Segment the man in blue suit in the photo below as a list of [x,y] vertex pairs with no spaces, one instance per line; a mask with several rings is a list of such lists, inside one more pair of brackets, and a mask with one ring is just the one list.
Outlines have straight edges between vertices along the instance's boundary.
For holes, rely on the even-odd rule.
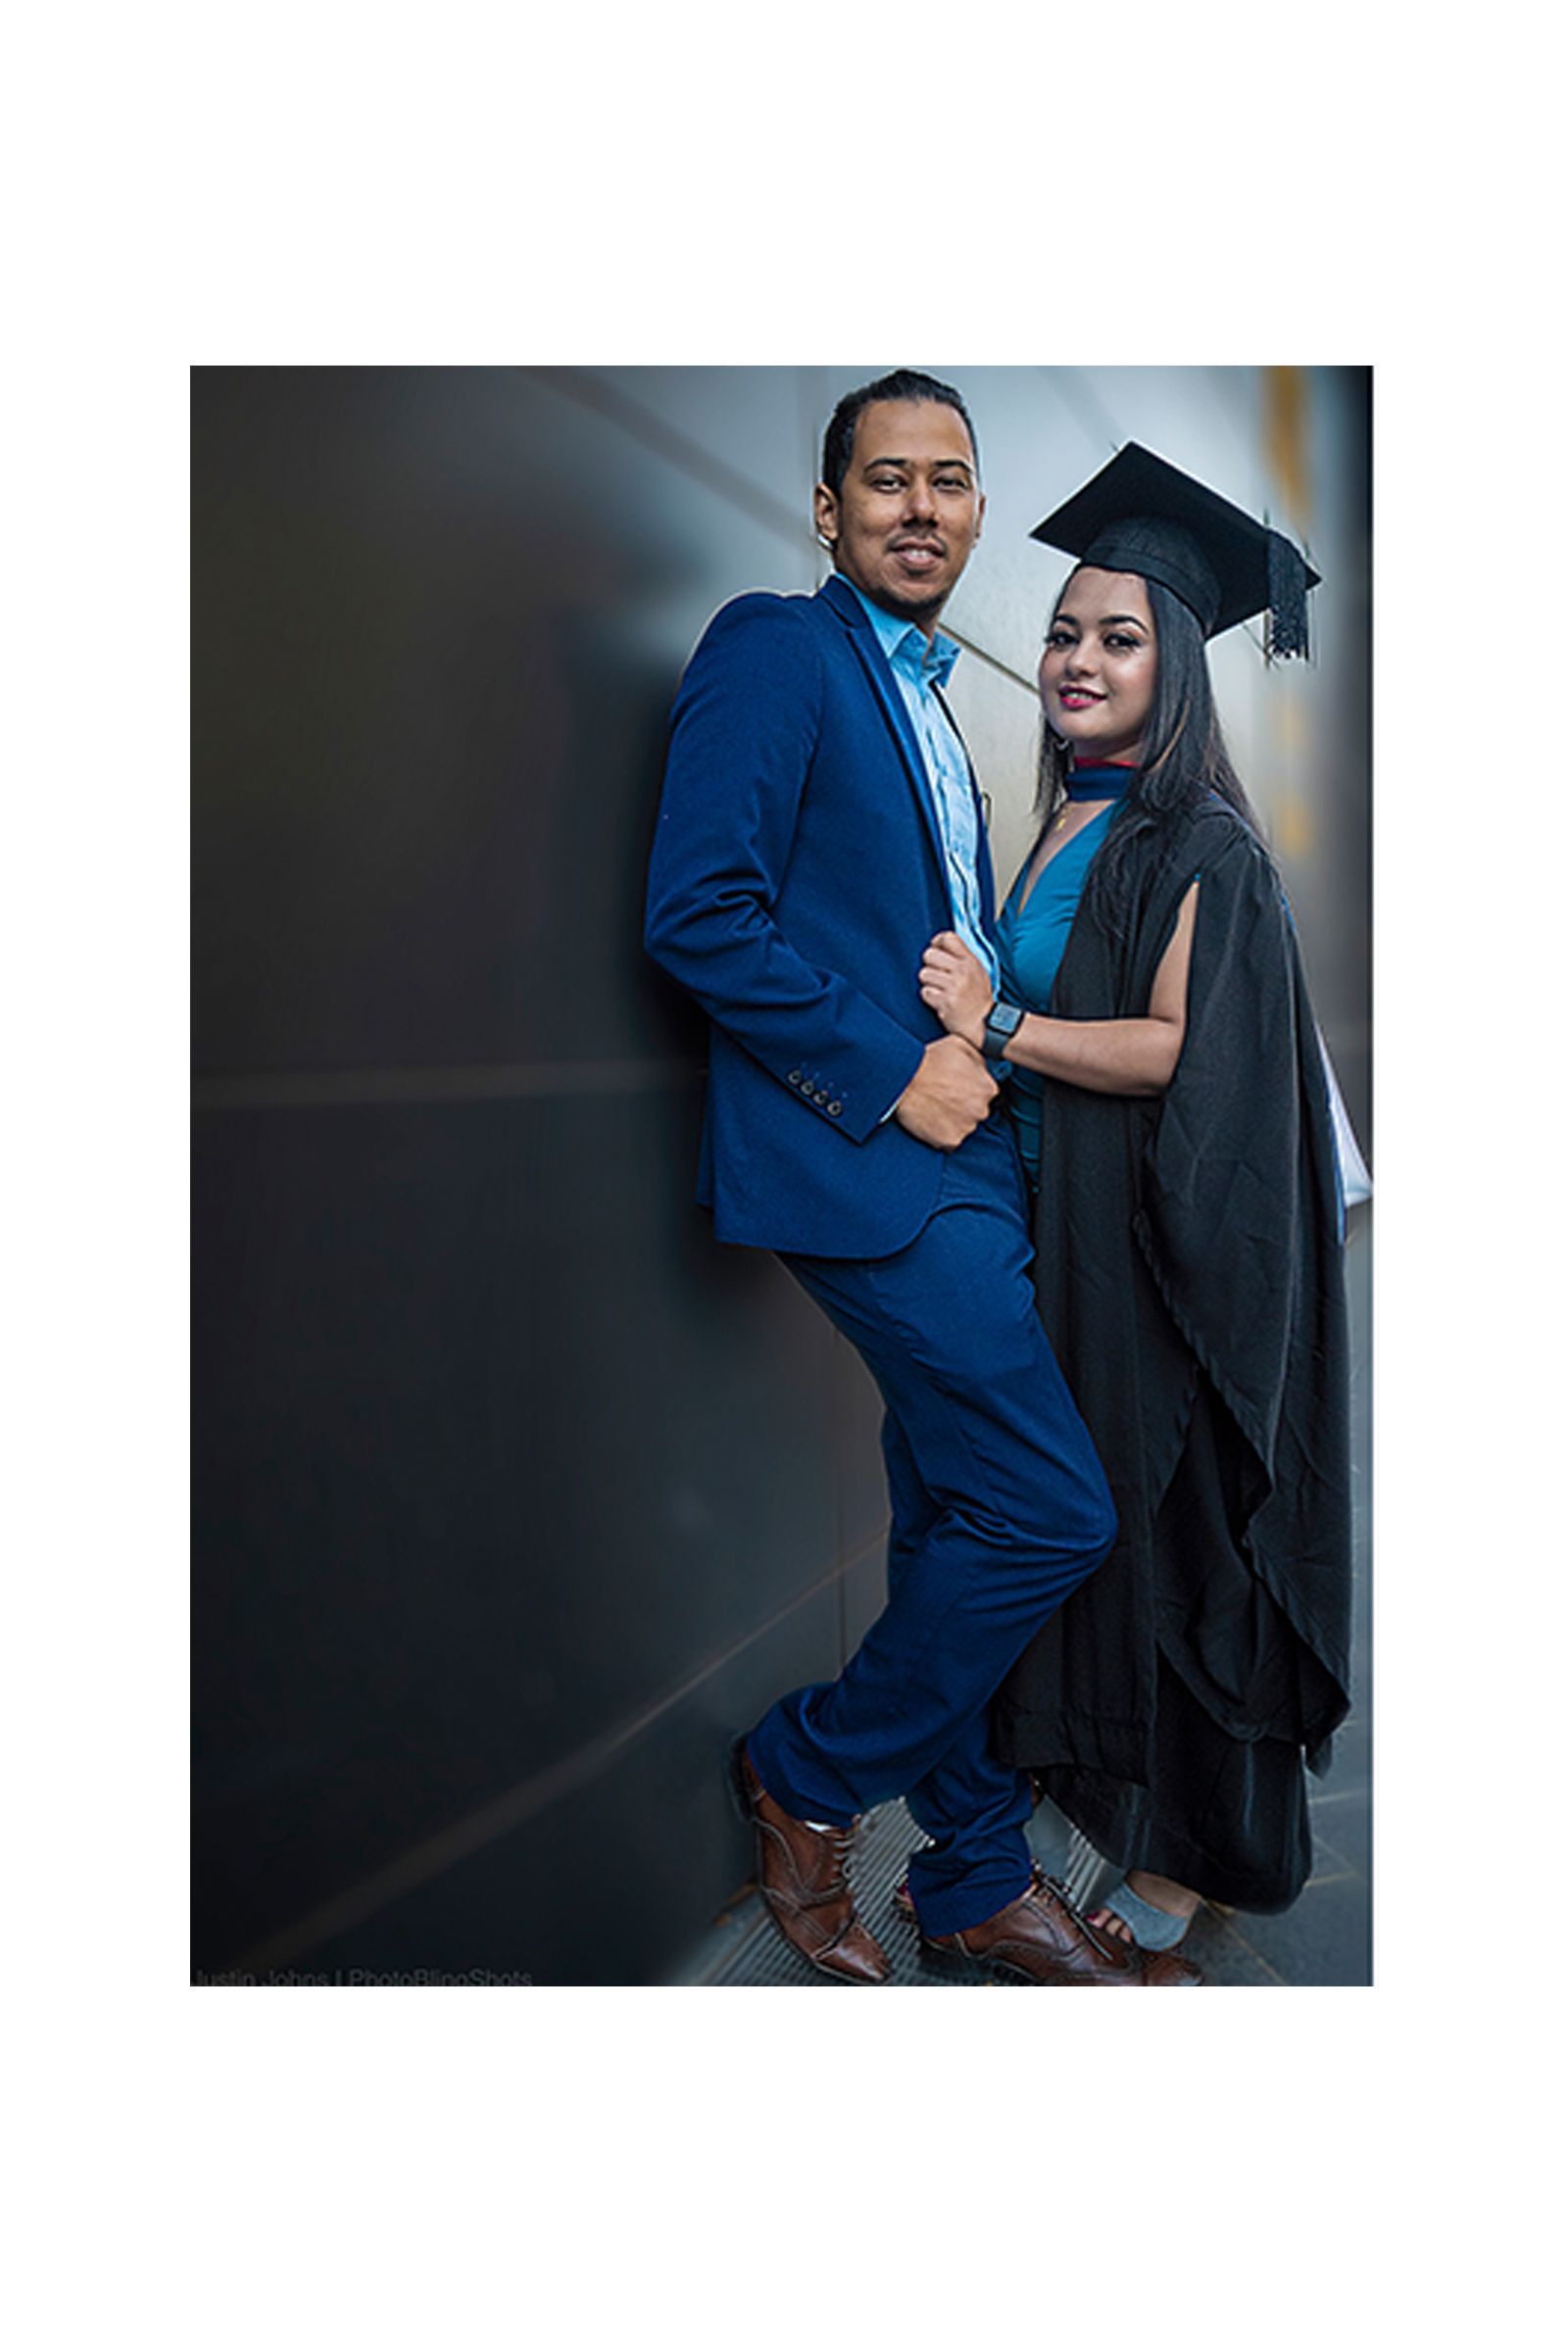
[[844,1982],[885,1983],[889,1960],[856,1914],[845,1867],[854,1821],[866,1808],[901,1793],[931,1842],[911,1859],[909,1886],[928,1965],[1052,1984],[1172,1982],[1118,1939],[1097,1937],[1031,1868],[1028,1779],[992,1754],[987,1702],[1031,1636],[1109,1549],[1115,1523],[1106,1482],[1035,1313],[1022,1173],[986,1057],[943,1029],[920,998],[918,967],[934,934],[956,931],[995,974],[992,880],[973,770],[940,690],[958,652],[936,623],[980,533],[984,510],[973,432],[958,393],[930,377],[903,370],[845,397],[828,427],[814,518],[836,569],[815,597],[744,595],[716,614],[688,665],[676,702],[648,896],[648,951],[705,1006],[713,1028],[700,1187],[721,1241],[773,1250],[860,1352],[881,1389],[891,1509],[888,1605],[839,1677],[784,1697],[736,1748],[731,1769],[758,1840],[760,1884],[779,1928],[815,1968]]

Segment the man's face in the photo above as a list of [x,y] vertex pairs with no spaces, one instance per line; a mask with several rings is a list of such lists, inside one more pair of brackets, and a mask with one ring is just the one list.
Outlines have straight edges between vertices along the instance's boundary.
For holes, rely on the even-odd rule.
[[931,631],[980,534],[985,501],[979,490],[973,450],[962,416],[944,402],[875,401],[859,414],[850,463],[839,494],[818,483],[814,500],[816,529],[833,550],[836,567],[879,606]]

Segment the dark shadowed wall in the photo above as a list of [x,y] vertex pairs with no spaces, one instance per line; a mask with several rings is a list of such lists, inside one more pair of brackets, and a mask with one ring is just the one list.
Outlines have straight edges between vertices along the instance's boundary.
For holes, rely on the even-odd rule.
[[[785,1687],[836,1670],[877,1604],[884,1510],[873,1394],[858,1363],[770,1259],[714,1248],[692,1200],[704,1033],[640,955],[640,901],[669,703],[684,656],[716,605],[749,586],[810,589],[821,575],[807,517],[816,442],[832,398],[865,369],[198,369],[194,379],[195,1968],[199,1974],[463,1974],[591,1984],[656,1981],[670,1971],[749,1870],[716,1770],[724,1742]],[[952,615],[973,656],[957,700],[993,799],[1003,881],[1026,840],[1040,590],[1008,596],[1001,570]],[[1355,775],[1328,762],[1354,820],[1301,855],[1299,915],[1364,1133],[1365,746]],[[1014,497],[1041,512],[1104,455],[1070,445],[1069,420],[1097,391],[1065,370],[955,370],[1004,444],[1067,443]],[[1308,369],[1320,413],[1353,425],[1358,371]],[[1308,813],[1323,749],[1296,731],[1281,756]]]

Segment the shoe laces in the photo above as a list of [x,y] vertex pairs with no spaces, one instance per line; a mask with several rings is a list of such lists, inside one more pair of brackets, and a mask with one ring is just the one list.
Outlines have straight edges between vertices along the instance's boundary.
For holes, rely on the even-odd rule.
[[1064,1882],[1046,1873],[1036,1864],[1036,1891],[1047,1890],[1054,1897],[1073,1925],[1093,1947],[1104,1957],[1111,1960],[1119,1960],[1125,1948],[1118,1938],[1110,1938],[1093,1926],[1080,1908],[1071,1899]]
[[858,1821],[858,1816],[849,1826],[831,1828],[826,1832],[837,1868],[842,1873],[847,1873],[847,1866]]

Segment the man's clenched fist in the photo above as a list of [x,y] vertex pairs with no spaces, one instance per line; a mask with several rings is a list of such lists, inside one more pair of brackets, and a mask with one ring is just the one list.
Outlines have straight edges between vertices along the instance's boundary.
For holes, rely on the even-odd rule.
[[918,1140],[945,1151],[955,1150],[987,1117],[998,1089],[981,1054],[961,1037],[948,1036],[927,1045],[919,1069],[894,1109],[897,1122]]

